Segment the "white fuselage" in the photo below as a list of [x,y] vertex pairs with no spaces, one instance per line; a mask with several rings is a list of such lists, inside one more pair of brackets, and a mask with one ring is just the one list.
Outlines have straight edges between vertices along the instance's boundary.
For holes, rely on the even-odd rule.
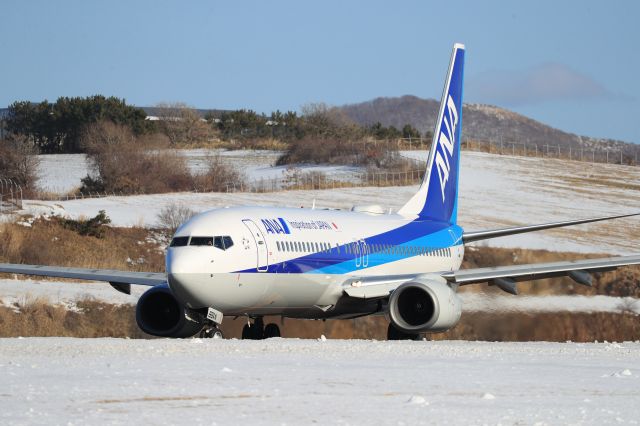
[[460,227],[409,218],[394,214],[381,215],[333,210],[246,207],[210,210],[195,217],[177,231],[166,258],[166,267],[169,285],[178,298],[190,308],[212,307],[227,315],[257,315],[274,314],[290,316],[327,317],[326,308],[336,306],[343,296],[344,284],[350,277],[383,277],[457,270],[464,258]]

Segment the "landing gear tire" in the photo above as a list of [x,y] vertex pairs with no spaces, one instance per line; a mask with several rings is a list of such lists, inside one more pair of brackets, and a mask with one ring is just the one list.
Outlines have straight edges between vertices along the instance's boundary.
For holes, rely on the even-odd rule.
[[391,322],[388,327],[387,334],[387,340],[420,340],[420,333],[407,333],[397,329]]
[[247,324],[243,327],[242,334],[242,340],[260,340],[264,338],[264,326],[262,318],[258,317],[260,318],[256,318],[253,324]]
[[268,323],[270,324],[267,324],[264,330],[263,337],[265,339],[277,337],[281,336],[280,330],[278,325],[273,323]]
[[206,338],[223,339],[224,337],[222,331],[217,327],[206,327],[200,332],[199,337],[202,338]]
[[252,339],[252,335],[253,331],[251,326],[249,324],[245,324],[242,330],[242,339],[244,340],[248,340]]

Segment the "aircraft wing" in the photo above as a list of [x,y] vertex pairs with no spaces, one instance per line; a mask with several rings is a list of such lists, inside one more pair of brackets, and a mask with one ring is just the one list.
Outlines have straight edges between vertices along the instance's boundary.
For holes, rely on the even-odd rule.
[[64,278],[108,282],[115,288],[120,291],[130,294],[130,284],[153,286],[165,283],[167,281],[165,273],[136,272],[132,271],[123,271],[107,269],[97,269],[33,265],[11,264],[4,264],[0,263],[0,272],[7,273]]
[[523,226],[499,229],[480,231],[464,232],[462,236],[464,243],[468,243],[481,240],[506,236],[536,231],[556,228],[576,225],[621,218],[636,216],[640,215],[640,213],[633,213],[629,214],[591,218],[567,221]]
[[622,266],[640,264],[640,254],[628,256],[547,263],[518,265],[482,268],[465,269],[441,274],[448,282],[459,285],[464,285],[487,282],[498,286],[502,289],[513,294],[518,294],[514,284],[518,282],[564,276],[568,276],[580,284],[591,286],[591,272],[599,272],[610,271]]
[[[589,273],[610,271],[622,266],[640,264],[640,254],[627,256],[546,263],[504,266],[483,268],[466,269],[438,274],[451,284],[460,285],[466,285],[486,282],[512,294],[517,294],[517,282],[565,276],[570,277],[579,284],[591,286],[592,278]],[[367,299],[386,298],[400,285],[413,279],[420,278],[422,275],[400,275],[391,277],[353,277],[344,283],[345,294],[354,298]],[[428,275],[422,276],[428,279]]]

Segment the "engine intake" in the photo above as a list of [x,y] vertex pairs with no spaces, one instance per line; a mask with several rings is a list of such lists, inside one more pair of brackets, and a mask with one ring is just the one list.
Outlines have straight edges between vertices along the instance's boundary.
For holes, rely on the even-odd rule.
[[447,284],[436,279],[432,280],[419,280],[402,283],[392,294],[389,301],[389,312],[390,320],[397,329],[407,333],[416,333],[430,331],[437,332],[446,331],[457,324],[461,315],[461,302],[457,295]]
[[140,329],[147,333],[155,336],[181,338],[190,337],[198,333],[204,325],[204,321],[189,317],[185,308],[175,297],[166,283],[152,288],[143,293],[138,302],[136,308],[136,320]]

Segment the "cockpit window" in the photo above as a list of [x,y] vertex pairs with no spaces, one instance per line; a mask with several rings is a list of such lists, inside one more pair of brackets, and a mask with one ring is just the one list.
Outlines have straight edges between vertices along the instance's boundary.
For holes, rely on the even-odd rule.
[[224,236],[223,239],[225,249],[228,249],[233,246],[234,243],[233,242],[231,237],[229,236]]
[[214,238],[212,237],[191,237],[190,245],[193,246],[213,246]]
[[186,246],[188,243],[189,237],[174,237],[170,245],[170,247],[177,247]]
[[[222,250],[226,250],[233,246],[233,239],[229,236],[218,236],[210,237],[192,236],[189,245],[194,246],[212,246]],[[175,245],[183,246],[187,244],[188,237],[177,237],[172,241],[171,246],[177,246]],[[180,238],[184,238],[184,241],[175,241]]]
[[222,250],[226,250],[225,249],[223,242],[223,237],[219,236],[215,236],[217,237],[214,237],[214,247],[218,248]]

